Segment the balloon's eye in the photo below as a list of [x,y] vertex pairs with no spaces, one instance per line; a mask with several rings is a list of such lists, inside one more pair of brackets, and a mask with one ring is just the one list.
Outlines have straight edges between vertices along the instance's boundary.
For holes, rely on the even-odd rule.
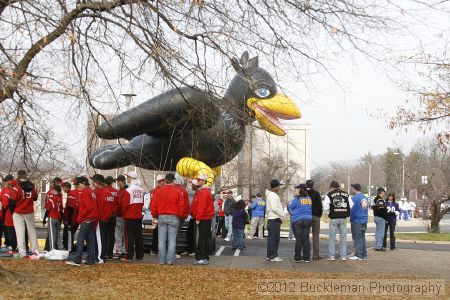
[[264,87],[259,87],[256,91],[256,95],[261,98],[264,98],[269,96],[270,94],[270,90],[268,88]]

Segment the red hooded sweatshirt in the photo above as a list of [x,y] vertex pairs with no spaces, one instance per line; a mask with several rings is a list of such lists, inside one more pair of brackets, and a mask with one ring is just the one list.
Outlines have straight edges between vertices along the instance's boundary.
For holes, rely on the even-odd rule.
[[175,215],[180,218],[184,216],[185,210],[185,205],[183,193],[180,188],[174,185],[167,184],[159,189],[154,194],[153,198],[151,202],[151,213],[154,218],[158,218],[159,215]]
[[97,202],[95,198],[95,194],[89,187],[85,187],[85,188],[79,191],[79,195],[78,197],[79,201],[78,222],[80,224],[87,222],[98,222],[98,211]]
[[192,217],[196,220],[210,220],[215,214],[214,205],[214,201],[211,193],[209,188],[205,187],[200,187],[196,193],[195,193],[191,207],[191,213]]
[[4,213],[4,225],[7,226],[14,226],[12,215],[8,206],[9,204],[9,192],[10,188],[8,187],[3,187],[1,193],[2,201],[2,205]]
[[110,185],[109,185],[105,187],[106,194],[106,198],[108,206],[112,216],[116,216],[117,214],[117,208],[118,194],[118,190],[113,187]]
[[30,182],[27,182],[32,185],[30,187],[30,191],[26,192],[22,189],[20,184],[18,183],[12,188],[14,192],[15,195],[13,199],[18,202],[17,203],[14,212],[14,213],[23,214],[33,214],[34,212],[34,202],[38,199],[38,195],[36,190],[35,185]]
[[107,222],[112,215],[112,212],[110,207],[108,204],[107,200],[108,190],[104,187],[96,189],[93,190],[96,196],[97,204],[98,205],[99,221],[103,222]]
[[46,203],[45,208],[49,213],[48,216],[53,219],[62,219],[63,211],[63,207],[62,196],[61,194],[57,195],[51,194],[53,195],[50,195]]
[[133,220],[142,219],[143,215],[142,214],[142,210],[144,202],[144,190],[140,186],[140,181],[133,179],[131,183],[130,187],[125,191],[121,206],[122,210],[122,217],[127,220]]
[[[79,191],[77,190],[70,190],[67,195],[66,204],[63,217],[64,221],[68,224],[74,225],[77,224],[78,214],[79,201],[78,199]],[[72,219],[68,220],[69,215],[68,208],[73,208]]]

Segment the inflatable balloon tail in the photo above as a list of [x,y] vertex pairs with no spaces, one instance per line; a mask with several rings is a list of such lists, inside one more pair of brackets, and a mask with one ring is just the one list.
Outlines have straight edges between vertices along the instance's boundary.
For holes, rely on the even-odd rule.
[[206,185],[210,186],[214,183],[215,179],[215,171],[209,167],[209,166],[202,162],[192,158],[184,157],[177,163],[176,170],[178,174],[184,177],[197,178],[199,174],[203,174],[207,176],[207,181]]

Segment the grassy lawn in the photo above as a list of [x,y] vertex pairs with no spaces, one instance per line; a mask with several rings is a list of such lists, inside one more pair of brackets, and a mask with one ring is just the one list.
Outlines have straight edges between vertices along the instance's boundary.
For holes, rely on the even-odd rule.
[[[0,272],[0,299],[148,299],[254,299],[258,298],[256,287],[256,279],[310,279],[314,278],[321,279],[337,278],[354,279],[361,278],[361,274],[348,274],[297,272],[277,270],[247,270],[227,269],[211,267],[199,267],[178,265],[172,266],[162,266],[139,263],[108,263],[103,265],[76,267],[66,265],[62,262],[36,261],[1,259],[0,264],[3,268],[14,273],[5,275]],[[370,279],[380,278],[378,274],[363,274],[363,278]],[[348,296],[323,297],[323,298],[342,299],[348,299]],[[399,277],[394,275],[383,275],[383,280]],[[377,299],[389,299],[380,297]]]
[[450,233],[396,233],[395,236],[399,239],[409,240],[430,241],[450,241]]

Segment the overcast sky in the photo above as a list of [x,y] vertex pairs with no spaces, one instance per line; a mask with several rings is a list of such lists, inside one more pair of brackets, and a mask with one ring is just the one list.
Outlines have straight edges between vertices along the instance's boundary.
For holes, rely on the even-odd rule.
[[[312,128],[311,163],[313,168],[331,161],[344,161],[355,160],[369,151],[376,155],[385,151],[387,147],[398,147],[407,152],[420,138],[434,136],[436,132],[429,132],[424,135],[413,128],[409,128],[407,132],[387,129],[388,119],[373,117],[394,114],[397,107],[413,96],[400,90],[398,83],[408,77],[417,79],[417,75],[413,72],[403,76],[387,64],[378,64],[359,53],[336,53],[329,60],[326,66],[335,78],[331,77],[323,71],[310,76],[309,80],[314,83],[309,87],[295,82],[288,76],[281,78],[280,86],[288,87],[290,93],[297,100],[303,116],[300,122],[311,124]],[[380,37],[387,45],[391,42],[397,47],[404,47],[410,55],[420,48],[432,53],[444,45],[448,39],[449,26],[448,15],[437,14],[431,14],[415,28],[410,28],[414,34],[402,38],[397,36],[387,40],[385,36]],[[79,155],[83,155],[85,144],[85,124],[82,119],[74,122],[72,116],[68,118],[62,113],[67,109],[63,107],[54,107],[55,116],[62,124],[55,129],[58,137],[65,136],[64,140],[72,146],[72,150]],[[150,98],[137,92],[138,96],[134,99],[134,104],[140,103]],[[401,52],[392,54],[390,64],[394,63],[396,55],[400,56]]]

